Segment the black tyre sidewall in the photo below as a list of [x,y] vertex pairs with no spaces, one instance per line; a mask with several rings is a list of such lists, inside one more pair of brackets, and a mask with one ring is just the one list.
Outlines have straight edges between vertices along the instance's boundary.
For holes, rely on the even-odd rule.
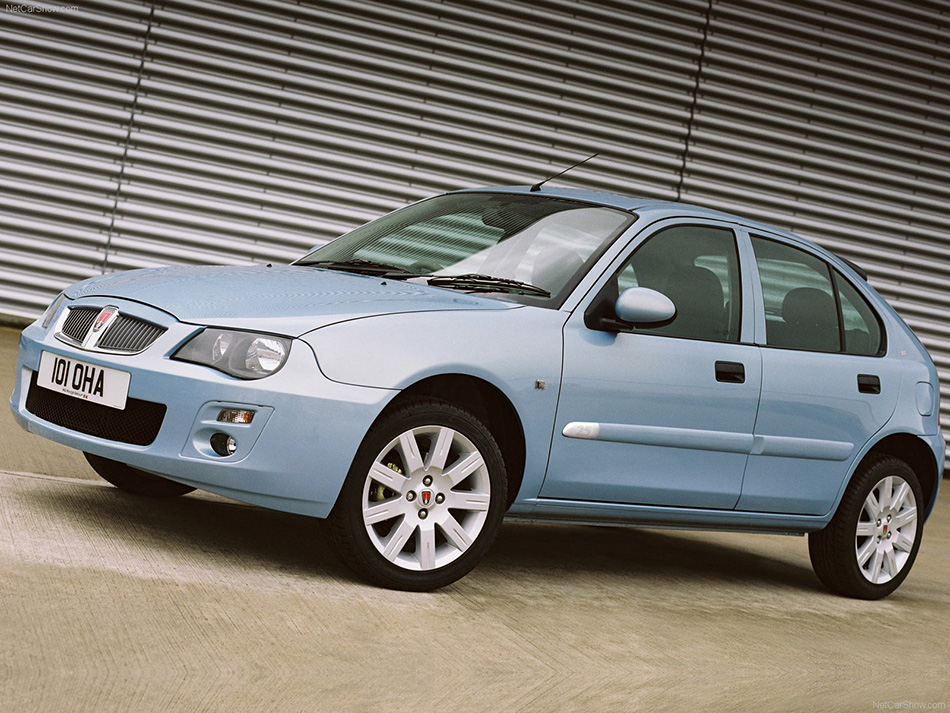
[[[467,574],[488,551],[500,526],[505,510],[507,480],[504,461],[497,443],[487,427],[472,414],[452,404],[434,399],[410,399],[381,417],[367,434],[357,453],[330,518],[331,529],[338,554],[346,566],[373,583],[390,588],[411,591],[430,591],[450,584]],[[474,444],[484,459],[488,470],[491,490],[487,519],[471,547],[451,563],[430,571],[413,571],[404,569],[386,559],[374,546],[363,524],[363,489],[370,467],[385,446],[402,433],[413,428],[430,425],[445,426],[460,432]]]

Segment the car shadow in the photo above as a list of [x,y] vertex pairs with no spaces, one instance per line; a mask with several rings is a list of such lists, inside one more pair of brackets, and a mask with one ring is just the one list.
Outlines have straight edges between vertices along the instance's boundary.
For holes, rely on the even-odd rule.
[[[807,591],[825,591],[809,566],[785,557],[779,557],[757,550],[758,534],[729,534],[737,539],[735,545],[712,540],[710,534],[696,531],[661,530],[618,526],[593,526],[514,522],[506,522],[485,562],[501,570],[525,567],[543,573],[547,571],[572,572],[630,577],[635,580],[670,579],[743,584],[747,583],[770,584]],[[800,544],[807,562],[807,544],[803,538],[789,538]]]
[[[167,499],[146,498],[99,485],[95,487],[48,488],[30,493],[37,508],[78,519],[80,527],[117,538],[133,538],[136,544],[154,551],[238,570],[277,573],[298,577],[356,582],[360,581],[335,557],[324,520],[274,511],[199,494]],[[685,581],[756,582],[818,592],[822,588],[809,567],[748,549],[703,539],[702,534],[615,527],[506,522],[474,576],[483,570],[505,576],[515,574],[535,578],[562,578],[565,572],[583,575],[611,575],[643,583],[652,579],[673,577]]]

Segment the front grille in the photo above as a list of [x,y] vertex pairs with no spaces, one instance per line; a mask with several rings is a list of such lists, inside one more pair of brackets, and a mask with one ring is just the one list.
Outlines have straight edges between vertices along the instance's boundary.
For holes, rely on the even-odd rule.
[[155,439],[162,425],[167,407],[163,404],[131,398],[127,398],[126,409],[120,410],[90,402],[37,386],[37,372],[32,375],[26,403],[26,411],[45,421],[78,432],[104,439],[142,446],[150,445]]
[[144,350],[166,331],[165,329],[145,321],[119,314],[115,320],[98,342],[98,349],[136,353]]
[[61,334],[66,337],[72,342],[81,345],[100,310],[99,308],[95,308],[77,307],[78,308],[70,308],[66,319],[61,330]]
[[[120,313],[96,342],[94,339],[86,348],[96,351],[105,351],[132,354],[143,351],[147,348],[166,331],[164,328],[146,321]],[[101,309],[97,307],[72,307],[69,312],[57,337],[68,343],[81,346],[84,342]]]

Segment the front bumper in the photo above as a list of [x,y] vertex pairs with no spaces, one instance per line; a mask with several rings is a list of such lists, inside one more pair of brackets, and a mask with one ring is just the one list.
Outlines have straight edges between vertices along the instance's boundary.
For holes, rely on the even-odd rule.
[[[69,305],[117,306],[122,313],[161,325],[168,330],[145,351],[132,357],[87,351],[63,343],[53,336],[62,314],[45,330],[37,322],[24,330],[20,338],[15,389],[10,401],[16,420],[24,429],[68,446],[128,464],[192,486],[265,507],[320,517],[329,515],[363,435],[396,392],[386,389],[353,386],[330,381],[322,375],[312,350],[304,341],[294,340],[286,365],[277,373],[263,379],[247,381],[231,377],[209,367],[172,360],[169,356],[202,327],[182,323],[154,308],[123,300],[86,298]],[[40,418],[27,407],[30,385],[43,351],[130,373],[129,398],[164,405],[166,410],[154,440],[146,445],[135,445],[81,432]],[[215,417],[224,408],[251,409],[256,413],[251,424],[218,423]],[[233,437],[238,445],[233,455],[221,457],[210,447],[210,436],[219,432]]]

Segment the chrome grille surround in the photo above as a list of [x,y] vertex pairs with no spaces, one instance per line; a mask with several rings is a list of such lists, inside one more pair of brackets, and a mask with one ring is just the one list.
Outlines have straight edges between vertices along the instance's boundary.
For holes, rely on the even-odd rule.
[[141,319],[118,313],[109,322],[101,334],[96,334],[95,325],[100,315],[108,308],[79,306],[69,308],[68,313],[60,328],[55,334],[56,338],[68,344],[90,351],[129,355],[140,353],[152,345],[167,329]]

